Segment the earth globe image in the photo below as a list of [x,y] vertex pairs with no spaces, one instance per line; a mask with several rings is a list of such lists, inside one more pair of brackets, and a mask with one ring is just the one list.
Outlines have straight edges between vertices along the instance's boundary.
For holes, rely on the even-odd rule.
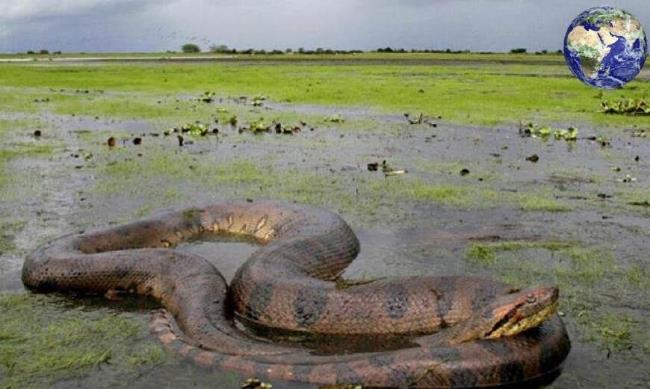
[[593,87],[607,89],[620,88],[635,78],[644,66],[648,49],[646,35],[640,22],[627,11],[609,6],[601,6],[589,9],[583,12],[574,19],[567,30],[564,42],[564,55],[568,66],[573,74],[584,83]]

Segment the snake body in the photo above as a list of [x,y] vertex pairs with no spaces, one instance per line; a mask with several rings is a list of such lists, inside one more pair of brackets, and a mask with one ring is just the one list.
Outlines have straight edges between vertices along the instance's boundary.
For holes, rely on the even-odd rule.
[[[312,207],[268,201],[225,202],[205,207],[170,213],[121,226],[59,238],[40,247],[25,259],[22,276],[24,284],[35,291],[58,291],[102,294],[111,291],[122,291],[146,295],[158,300],[165,309],[152,315],[151,330],[166,347],[204,366],[237,371],[263,378],[299,381],[322,385],[359,384],[365,387],[403,387],[426,388],[492,386],[533,380],[557,370],[569,351],[570,343],[561,319],[550,311],[557,302],[557,289],[544,287],[520,292],[505,284],[479,277],[418,277],[378,280],[357,285],[337,282],[341,274],[359,251],[359,242],[349,226],[336,214]],[[410,347],[398,350],[363,352],[340,355],[317,355],[304,348],[271,343],[251,336],[235,324],[235,318],[244,323],[277,331],[327,336],[417,336]],[[202,257],[171,249],[179,243],[197,237],[242,235],[262,245],[239,269],[229,287],[219,271]],[[513,332],[523,322],[533,329]]]

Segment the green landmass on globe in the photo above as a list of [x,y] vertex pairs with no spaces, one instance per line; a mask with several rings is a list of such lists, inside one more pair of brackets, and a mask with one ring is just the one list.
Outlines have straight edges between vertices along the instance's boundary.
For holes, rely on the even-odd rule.
[[568,65],[573,74],[586,84],[594,87],[610,89],[621,87],[635,78],[644,66],[647,54],[647,39],[641,23],[627,11],[607,6],[590,8],[577,16],[567,30],[564,43],[564,54]]

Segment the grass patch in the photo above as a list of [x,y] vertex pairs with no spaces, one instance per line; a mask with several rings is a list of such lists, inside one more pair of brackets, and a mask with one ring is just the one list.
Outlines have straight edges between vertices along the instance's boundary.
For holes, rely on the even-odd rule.
[[134,352],[126,357],[126,361],[127,361],[129,365],[134,367],[147,364],[158,364],[163,362],[166,358],[165,352],[162,347],[158,344],[148,344],[144,345]]
[[129,369],[142,365],[162,363],[166,355],[158,344],[141,341],[147,332],[145,323],[134,319],[132,315],[115,313],[105,310],[86,310],[78,308],[61,309],[66,302],[61,297],[29,294],[0,294],[0,350],[0,387],[37,387],[48,386],[58,380],[79,377],[98,367],[106,368]]
[[597,249],[574,246],[562,250],[561,253],[569,259],[555,268],[555,273],[558,278],[563,279],[567,284],[577,280],[589,286],[602,279],[606,274],[614,269],[614,260],[611,252]]
[[639,329],[636,322],[630,318],[623,315],[615,315],[610,313],[595,318],[584,315],[578,319],[583,325],[589,327],[586,338],[591,341],[598,341],[602,347],[610,352],[618,352],[632,349],[634,340],[632,334],[633,331],[638,331]]
[[562,212],[569,211],[570,208],[557,200],[552,198],[539,196],[534,194],[522,193],[515,196],[515,202],[522,210],[536,212],[534,211],[551,212]]
[[627,278],[630,283],[638,288],[649,290],[650,288],[650,270],[646,264],[646,266],[636,265],[632,265],[627,272]]
[[504,252],[515,251],[525,249],[544,249],[554,251],[573,248],[573,244],[568,242],[554,241],[507,241],[503,242],[483,243],[474,243],[469,246],[466,253],[466,258],[472,262],[487,265],[495,264],[497,260],[497,253]]
[[426,179],[411,176],[407,177],[403,177],[375,180],[369,183],[368,187],[370,192],[387,199],[391,199],[395,202],[404,201],[411,201],[442,204],[442,205],[468,209],[477,209],[488,208],[497,204],[498,200],[497,193],[489,189],[477,188],[468,184],[455,185],[440,183],[433,179]]
[[387,185],[398,186],[404,188],[401,191],[405,197],[409,197],[417,200],[450,204],[462,204],[468,202],[468,193],[465,188],[448,185],[436,185],[416,180],[408,183],[392,181]]
[[[219,95],[265,95],[272,101],[367,107],[393,112],[407,111],[441,115],[451,122],[488,125],[517,122],[523,118],[549,122],[591,122],[599,125],[619,128],[633,124],[650,125],[650,117],[613,117],[600,112],[600,99],[619,98],[621,91],[605,91],[596,98],[592,89],[583,86],[571,76],[565,64],[556,61],[558,56],[526,56],[524,60],[499,63],[495,58],[469,54],[463,57],[467,62],[465,66],[449,65],[437,55],[407,55],[379,56],[339,56],[329,62],[322,56],[319,61],[302,62],[298,56],[274,56],[275,61],[253,60],[249,57],[224,63],[194,64],[167,63],[163,65],[106,63],[87,66],[52,64],[36,67],[29,64],[0,64],[0,84],[17,88],[27,87],[76,88],[124,92],[155,93],[187,93],[195,96],[207,90],[214,91]],[[129,99],[132,104],[100,96],[90,111],[113,115],[128,112],[139,115],[167,115],[170,105],[158,106]],[[51,101],[59,112],[83,112],[93,101],[74,99],[74,101]],[[625,91],[626,97],[641,98],[650,91],[650,83],[639,80],[631,82]],[[1,94],[8,100],[22,99]],[[10,103],[16,107],[25,101]],[[367,61],[376,57],[379,61]]]

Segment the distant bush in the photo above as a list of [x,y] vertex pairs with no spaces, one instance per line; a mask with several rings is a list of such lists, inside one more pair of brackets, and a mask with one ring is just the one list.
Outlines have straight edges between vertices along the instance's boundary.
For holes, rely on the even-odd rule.
[[517,48],[510,50],[510,53],[513,54],[523,54],[527,52],[527,49],[525,48]]
[[39,54],[43,54],[44,55],[49,54],[49,51],[45,49],[41,49],[39,52]]
[[31,50],[28,50],[26,53],[29,55],[35,54],[35,52]]
[[230,51],[227,45],[222,45],[211,45],[209,49],[210,52],[213,53],[226,53],[230,52]]
[[181,48],[183,53],[199,53],[201,50],[199,46],[195,44],[191,43],[186,43],[188,44],[184,44]]

